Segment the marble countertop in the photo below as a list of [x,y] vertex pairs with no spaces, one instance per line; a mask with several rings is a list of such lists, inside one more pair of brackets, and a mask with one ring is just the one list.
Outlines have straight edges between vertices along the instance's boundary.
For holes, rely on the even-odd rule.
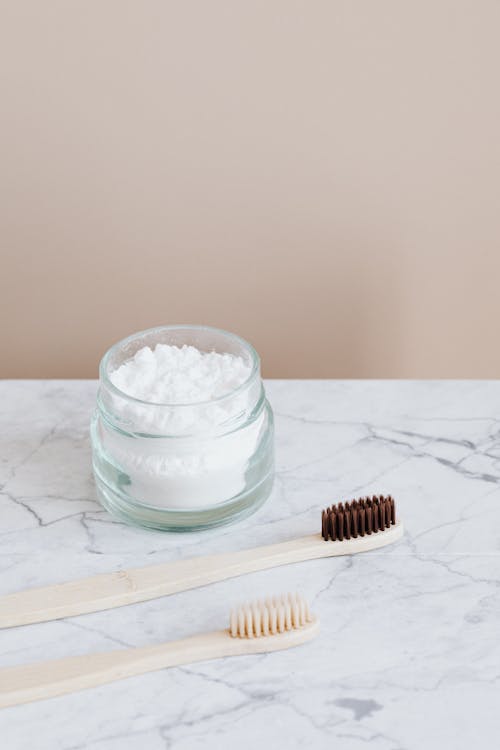
[[299,648],[267,655],[232,658],[161,671],[58,698],[0,711],[1,750],[172,750],[282,748],[324,748],[390,750],[461,750],[498,748],[500,731],[500,381],[267,381],[267,391],[276,415],[277,476],[272,497],[258,513],[239,524],[199,534],[175,535],[130,528],[110,517],[96,502],[90,464],[88,425],[97,387],[93,381],[2,381],[0,385],[0,594],[116,569],[285,540],[318,530],[320,509],[332,502],[374,492],[394,494],[407,534],[397,545],[364,555],[326,559],[265,571],[154,601],[59,621],[0,631],[0,664],[4,666],[95,651],[151,644],[225,627],[231,604],[265,594],[298,589],[306,595],[323,626],[319,638]]

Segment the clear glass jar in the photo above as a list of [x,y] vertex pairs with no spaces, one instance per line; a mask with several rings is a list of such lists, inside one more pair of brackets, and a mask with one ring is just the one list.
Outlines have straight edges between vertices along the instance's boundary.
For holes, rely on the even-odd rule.
[[[272,410],[266,398],[260,372],[260,359],[253,347],[238,336],[215,328],[198,326],[165,326],[137,333],[115,344],[105,355],[100,364],[100,378],[96,409],[91,426],[94,474],[100,501],[107,510],[126,522],[156,529],[179,531],[212,527],[244,517],[255,511],[269,497],[274,477],[274,431]],[[157,343],[180,346],[191,345],[204,352],[229,353],[243,358],[251,370],[246,380],[231,392],[210,401],[186,404],[149,403],[125,394],[111,382],[109,375],[144,346],[154,348]]]

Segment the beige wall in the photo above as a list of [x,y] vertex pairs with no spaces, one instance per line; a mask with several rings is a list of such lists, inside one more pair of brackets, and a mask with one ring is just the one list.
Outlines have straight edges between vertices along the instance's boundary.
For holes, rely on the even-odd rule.
[[499,321],[500,231],[500,3],[495,0],[364,0],[209,0],[134,0],[3,0],[0,30],[1,122],[0,202],[2,245],[1,377],[93,377],[100,355],[115,340],[135,330],[162,323],[199,322],[229,328],[251,339],[263,356],[266,376],[367,377],[498,376],[500,365]]

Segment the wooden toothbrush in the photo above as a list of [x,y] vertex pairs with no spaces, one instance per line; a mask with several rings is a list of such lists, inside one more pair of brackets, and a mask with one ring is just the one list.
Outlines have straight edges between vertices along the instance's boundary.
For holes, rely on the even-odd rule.
[[244,605],[231,612],[229,629],[190,637],[182,640],[151,646],[91,654],[0,669],[0,708],[48,698],[169,667],[222,657],[269,652],[293,647],[309,641],[317,635],[319,627],[317,619],[311,615],[306,601],[298,594],[289,594],[259,602]]
[[401,538],[404,529],[401,521],[396,521],[395,504],[391,496],[374,496],[335,505],[322,512],[321,534],[314,534],[288,541],[234,552],[203,556],[104,574],[55,585],[29,589],[0,597],[0,628],[53,620],[108,609],[161,597],[252,572],[297,562],[340,555],[349,555],[381,548]]

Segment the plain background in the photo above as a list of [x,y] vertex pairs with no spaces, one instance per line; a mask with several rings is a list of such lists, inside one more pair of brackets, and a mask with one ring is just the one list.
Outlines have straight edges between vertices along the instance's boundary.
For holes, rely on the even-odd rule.
[[204,323],[228,328],[250,339],[262,355],[266,377],[496,377],[500,364],[498,340],[500,252],[500,3],[495,0],[323,0],[177,0],[31,0],[1,2],[0,40],[2,309],[0,375],[4,377],[95,377],[100,356],[114,341],[134,331],[164,323]]

